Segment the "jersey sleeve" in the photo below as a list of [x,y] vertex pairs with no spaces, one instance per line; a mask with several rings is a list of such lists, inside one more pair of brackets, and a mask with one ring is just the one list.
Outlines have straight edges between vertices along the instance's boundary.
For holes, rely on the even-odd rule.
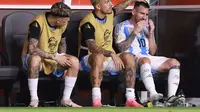
[[37,21],[33,21],[29,26],[29,33],[28,38],[31,39],[29,38],[34,38],[38,40],[39,40],[40,36],[40,29],[41,31],[40,26]]
[[117,24],[115,27],[114,34],[114,39],[116,44],[120,43],[125,40],[126,40],[126,36],[124,31],[124,27],[123,24],[119,23],[121,24]]
[[81,26],[81,31],[82,35],[85,40],[91,39],[95,39],[95,35],[93,34],[95,34],[95,30],[92,24],[88,22],[84,24]]

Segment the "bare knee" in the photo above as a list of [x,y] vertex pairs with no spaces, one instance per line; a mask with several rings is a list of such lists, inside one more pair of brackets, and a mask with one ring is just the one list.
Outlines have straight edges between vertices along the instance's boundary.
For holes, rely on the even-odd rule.
[[144,58],[140,58],[138,61],[139,64],[141,65],[147,63],[151,63],[150,59],[146,57],[142,57]]
[[90,65],[92,66],[90,67],[102,67],[105,57],[103,54],[92,54],[90,55],[88,60]]
[[134,65],[135,63],[134,55],[130,53],[122,53],[120,56],[120,57],[124,64],[125,65],[129,64],[130,65]]
[[41,62],[41,57],[36,55],[31,55],[28,59],[28,65],[30,69],[34,69],[39,67]]
[[180,62],[177,60],[173,58],[172,58],[168,60],[168,64],[169,68],[167,69],[170,69],[174,67],[179,67],[180,66]]
[[78,69],[79,69],[79,62],[78,58],[74,57],[75,56],[71,56],[70,55],[69,60],[72,64],[71,68],[72,67]]
[[121,59],[125,59],[128,60],[126,59],[134,60],[134,55],[130,53],[122,53],[120,56]]
[[40,66],[41,58],[39,56],[35,55],[31,55],[30,57],[29,55],[28,61],[28,65],[29,69],[28,67],[29,74],[29,78],[38,78],[39,74]]

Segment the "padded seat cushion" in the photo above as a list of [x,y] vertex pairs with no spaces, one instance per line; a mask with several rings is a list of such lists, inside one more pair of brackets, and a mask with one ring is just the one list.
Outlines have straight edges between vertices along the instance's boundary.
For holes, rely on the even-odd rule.
[[0,66],[0,80],[11,80],[9,79],[14,80],[17,78],[18,70],[19,70],[18,67],[12,66]]

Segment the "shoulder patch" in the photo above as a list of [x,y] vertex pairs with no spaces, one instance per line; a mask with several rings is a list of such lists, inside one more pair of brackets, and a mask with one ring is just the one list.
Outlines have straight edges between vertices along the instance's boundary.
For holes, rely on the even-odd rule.
[[31,22],[31,26],[38,27],[40,26],[38,24],[35,20],[32,24]]

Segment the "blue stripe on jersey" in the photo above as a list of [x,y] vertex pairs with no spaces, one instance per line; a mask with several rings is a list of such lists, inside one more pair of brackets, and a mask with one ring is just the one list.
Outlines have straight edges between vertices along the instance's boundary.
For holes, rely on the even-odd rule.
[[145,39],[144,32],[142,35],[143,41],[144,39],[145,46],[141,46],[141,54],[146,55],[147,55],[147,51]]
[[141,47],[141,54],[146,55],[147,55],[147,51],[146,47]]
[[148,51],[146,47],[145,36],[144,35],[144,31],[142,34],[142,37],[138,37],[137,35],[138,43],[139,41],[140,46],[139,46],[141,50],[141,54],[146,55],[147,55],[147,51]]
[[128,28],[129,27],[124,27],[124,33],[126,37],[127,39],[130,34]]
[[[128,38],[130,34],[128,28],[129,27],[124,27],[124,33],[126,37],[127,38]],[[130,45],[129,50],[132,54],[133,52],[133,47],[131,46]]]

